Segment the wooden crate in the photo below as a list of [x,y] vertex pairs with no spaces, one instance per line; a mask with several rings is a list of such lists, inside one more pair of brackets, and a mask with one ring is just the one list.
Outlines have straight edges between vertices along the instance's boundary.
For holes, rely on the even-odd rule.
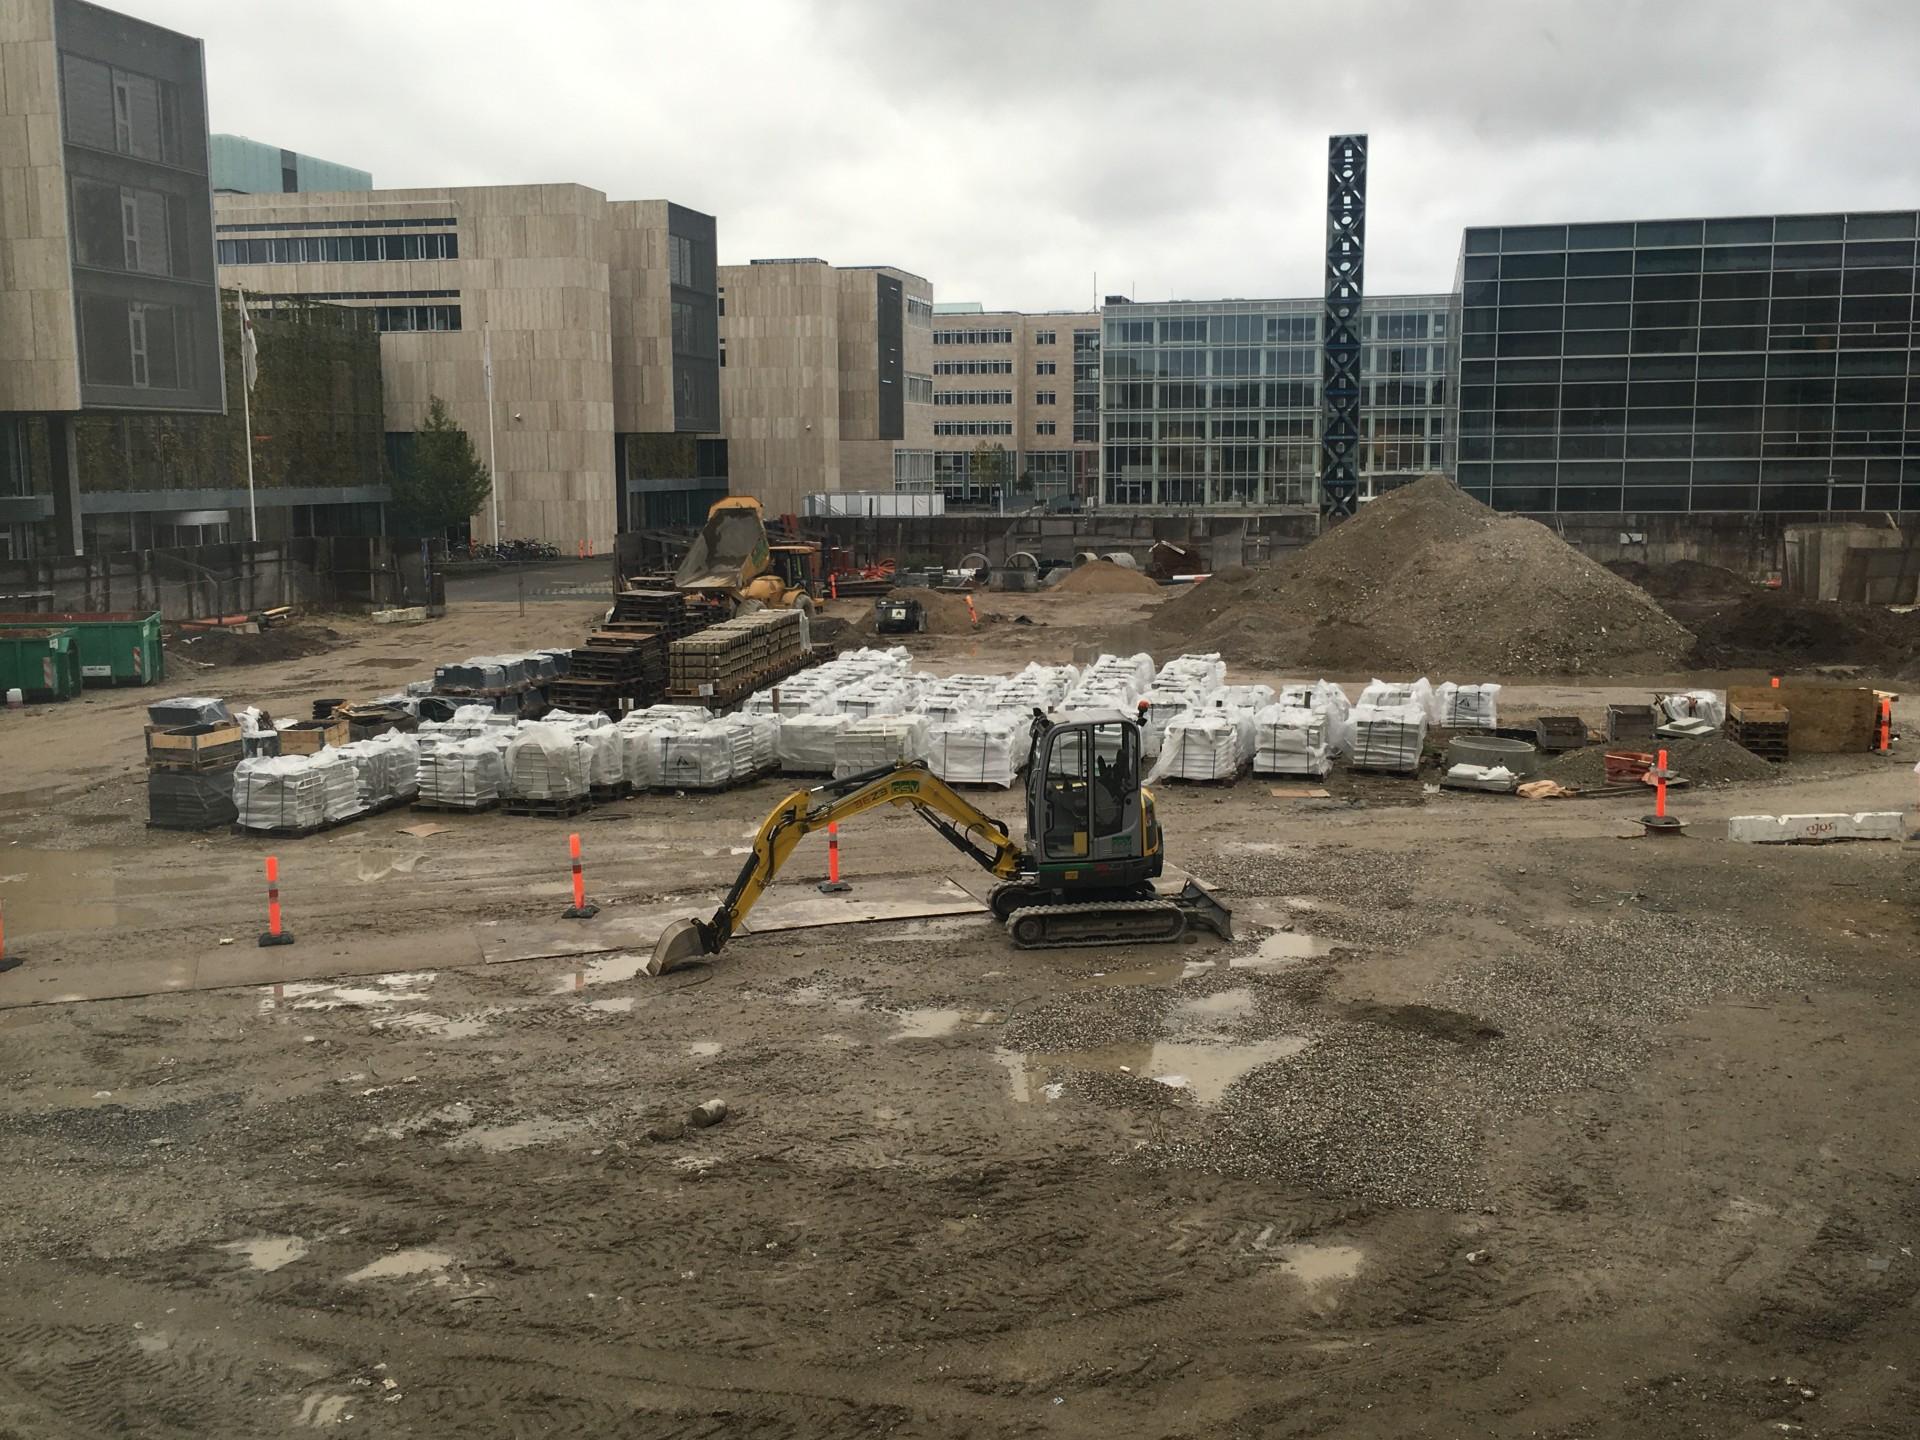
[[329,746],[338,747],[350,743],[350,721],[342,714],[329,721],[300,721],[279,731],[282,755],[311,754]]
[[146,726],[145,737],[147,762],[150,768],[197,771],[231,766],[242,757],[244,736],[241,725],[235,720],[180,727]]
[[1855,752],[1872,748],[1878,714],[1875,693],[1869,687],[1785,681],[1779,688],[1764,686],[1730,686],[1727,696],[1730,719],[1734,706],[1743,709],[1781,708],[1788,712],[1790,751],[1795,755]]

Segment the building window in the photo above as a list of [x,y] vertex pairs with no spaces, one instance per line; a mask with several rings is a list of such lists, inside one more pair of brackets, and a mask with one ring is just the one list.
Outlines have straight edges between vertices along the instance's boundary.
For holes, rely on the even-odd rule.
[[443,331],[458,331],[462,329],[462,312],[460,305],[382,305],[374,307],[376,329],[382,333],[397,333]]
[[243,239],[220,239],[217,243],[217,260],[221,265],[264,264],[339,263],[457,259],[459,255],[457,234],[406,233],[344,236],[291,236]]
[[1010,436],[1012,432],[1012,421],[1002,421],[968,420],[964,421],[936,421],[934,427],[934,433],[939,436]]
[[1057,372],[1057,362],[1051,361],[1036,361],[1035,373],[1039,376],[1054,376]]
[[909,296],[906,300],[906,310],[908,322],[912,324],[930,325],[933,317],[933,305],[928,301]]
[[687,288],[694,286],[692,241],[689,236],[669,234],[670,267],[670,284]]
[[932,403],[939,406],[984,405],[1011,405],[1014,393],[1010,390],[940,390],[932,392]]
[[919,493],[931,492],[934,485],[934,456],[931,450],[902,450],[894,451],[895,479],[896,491]]
[[935,362],[934,371],[935,375],[1011,375],[1013,367],[1012,360],[954,360]]
[[1034,402],[1038,405],[1054,405],[1056,401],[1056,392],[1051,390],[1045,390],[1035,392]]
[[1057,422],[1053,420],[1042,420],[1036,422],[1035,429],[1036,435],[1047,436],[1054,436],[1057,432]]
[[936,345],[999,344],[1012,344],[1013,334],[1010,329],[950,329],[933,331],[933,340]]
[[145,389],[149,384],[147,306],[136,302],[128,305],[129,336],[131,363],[131,383],[136,387]]
[[1035,345],[1052,345],[1056,343],[1056,332],[1049,330],[1036,332],[1034,340]]
[[929,404],[933,402],[933,382],[930,376],[907,374],[906,379],[906,387],[905,398],[907,403]]

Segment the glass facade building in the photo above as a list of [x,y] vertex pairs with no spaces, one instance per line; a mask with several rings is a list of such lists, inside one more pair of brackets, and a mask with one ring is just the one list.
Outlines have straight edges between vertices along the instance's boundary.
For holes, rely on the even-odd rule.
[[1465,231],[1457,275],[1457,479],[1465,491],[1502,509],[1538,512],[1810,512],[1920,509],[1920,353],[1914,346],[1916,213],[1890,212],[1476,228]]
[[[1144,506],[1318,506],[1322,300],[1305,298],[1108,305],[1101,338],[1102,496],[1105,504]],[[1363,303],[1362,497],[1376,494],[1448,464],[1452,314],[1448,295],[1370,297]]]

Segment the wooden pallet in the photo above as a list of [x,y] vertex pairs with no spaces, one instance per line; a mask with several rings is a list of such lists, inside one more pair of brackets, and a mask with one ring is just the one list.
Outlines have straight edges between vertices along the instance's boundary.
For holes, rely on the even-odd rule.
[[1789,710],[1778,705],[1749,703],[1730,705],[1725,731],[1727,738],[1750,752],[1772,763],[1785,763],[1789,757],[1791,745],[1791,718]]
[[413,811],[426,813],[479,814],[489,812],[499,808],[502,802],[498,796],[491,800],[470,805],[438,802],[416,798],[410,806]]
[[589,795],[561,799],[539,800],[524,798],[509,798],[503,801],[502,808],[507,815],[553,818],[568,818],[585,812],[591,808],[594,802]]
[[594,804],[601,804],[630,798],[636,793],[632,782],[624,780],[611,784],[590,786],[589,795]]

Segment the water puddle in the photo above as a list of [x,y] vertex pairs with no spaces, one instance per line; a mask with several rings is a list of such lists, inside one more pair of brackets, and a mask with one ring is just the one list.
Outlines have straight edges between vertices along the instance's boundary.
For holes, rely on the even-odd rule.
[[591,1014],[617,1014],[630,1013],[634,1008],[636,1001],[635,997],[627,996],[590,1001],[571,1008]]
[[373,883],[394,875],[411,875],[420,862],[428,858],[424,851],[392,852],[381,850],[365,850],[357,855],[357,879],[364,883]]
[[488,1153],[504,1153],[563,1140],[587,1129],[587,1121],[536,1118],[494,1126],[474,1128],[447,1141],[446,1148],[457,1149],[476,1148]]
[[1236,988],[1181,1000],[1175,1004],[1169,1018],[1174,1029],[1199,1025],[1207,1025],[1242,1018],[1252,1013],[1255,1003],[1253,991],[1245,988]]
[[593,959],[556,977],[550,993],[566,993],[591,986],[618,983],[634,979],[641,974],[649,956],[636,952],[622,952]]
[[433,1109],[407,1116],[379,1128],[378,1133],[392,1139],[403,1139],[411,1135],[427,1133],[442,1133],[465,1128],[473,1123],[474,1115],[471,1107],[464,1102],[456,1102]]
[[373,1021],[370,1028],[377,1031],[390,1030],[416,1031],[446,1039],[462,1039],[473,1038],[486,1032],[497,1017],[508,1013],[507,1007],[493,1006],[451,1017],[431,1012],[411,1012]]
[[1234,970],[1271,971],[1291,968],[1306,960],[1330,955],[1338,946],[1336,942],[1305,933],[1292,931],[1276,931],[1263,938],[1251,954],[1231,957],[1227,963]]
[[353,1397],[345,1394],[314,1394],[303,1399],[295,1423],[308,1428],[332,1428],[351,1418],[349,1408]]
[[966,1011],[942,1008],[921,1008],[900,1012],[896,1017],[898,1029],[892,1038],[896,1040],[929,1039],[940,1038],[956,1033],[963,1025],[972,1026],[992,1024],[1000,1018],[997,1013],[989,1011]]
[[455,1262],[451,1252],[426,1248],[396,1250],[343,1277],[348,1284],[385,1279],[401,1279],[444,1272]]
[[270,1273],[298,1260],[308,1253],[307,1242],[298,1236],[265,1236],[222,1244],[220,1249],[243,1257],[250,1268],[256,1271]]
[[1199,1104],[1216,1104],[1234,1083],[1258,1067],[1300,1055],[1311,1043],[1307,1036],[1282,1035],[1249,1042],[1205,1041],[1127,1041],[1080,1051],[1058,1052],[996,1051],[996,1058],[1010,1073],[1014,1100],[1025,1103],[1038,1097],[1057,1098],[1062,1086],[1070,1088],[1073,1072],[1130,1074],[1190,1093]]
[[1310,1289],[1330,1283],[1350,1281],[1356,1277],[1365,1258],[1363,1250],[1355,1246],[1301,1242],[1269,1247],[1262,1242],[1267,1238],[1264,1232],[1254,1243],[1255,1247],[1277,1256],[1282,1270]]
[[30,933],[156,927],[167,922],[166,899],[181,892],[196,892],[228,887],[232,882],[227,874],[203,869],[176,870],[175,866],[156,864],[153,853],[117,847],[93,847],[77,850],[47,850],[17,846],[8,848],[0,861],[7,922],[22,939]]
[[397,1003],[427,1000],[426,987],[436,979],[436,972],[403,972],[370,978],[367,983],[291,982],[263,988],[262,1009],[271,1009],[284,1002],[295,1009],[331,1010],[345,1008],[385,1009]]
[[1110,988],[1155,987],[1170,986],[1185,977],[1192,962],[1184,962],[1178,959],[1170,959],[1153,965],[1093,973],[1086,976],[1072,978],[1072,983],[1078,987],[1104,989]]

